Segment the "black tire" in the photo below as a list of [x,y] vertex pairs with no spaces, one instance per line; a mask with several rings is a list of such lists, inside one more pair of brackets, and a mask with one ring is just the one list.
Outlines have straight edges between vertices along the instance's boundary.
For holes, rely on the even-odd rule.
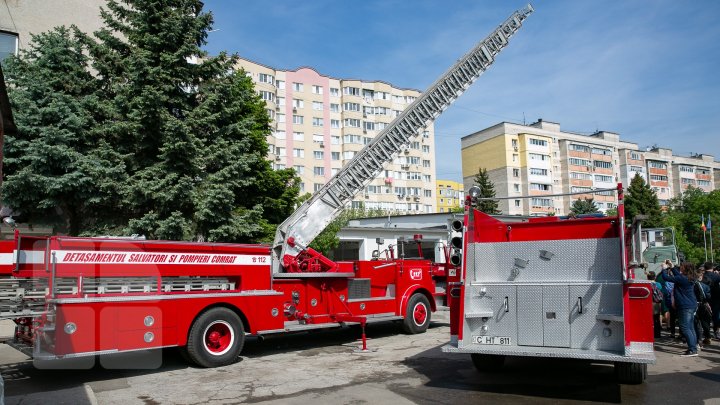
[[471,357],[473,364],[478,371],[483,372],[488,372],[497,371],[501,369],[505,361],[506,356],[502,355],[498,355],[484,354],[472,353]]
[[409,300],[406,307],[406,314],[403,323],[403,331],[408,334],[415,334],[424,333],[429,327],[431,315],[431,308],[427,297],[420,293],[415,293]]
[[639,384],[643,383],[647,376],[647,364],[620,362],[615,362],[614,366],[616,377],[618,382],[624,384]]
[[210,309],[203,313],[196,319],[191,328],[188,336],[187,353],[192,362],[202,367],[218,367],[235,363],[244,345],[244,327],[240,318],[231,309],[218,307]]

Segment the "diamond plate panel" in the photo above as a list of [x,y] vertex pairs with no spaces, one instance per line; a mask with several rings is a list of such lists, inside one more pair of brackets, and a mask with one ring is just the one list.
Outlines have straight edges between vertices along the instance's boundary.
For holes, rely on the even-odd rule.
[[528,286],[522,285],[517,287],[517,313],[518,345],[535,346],[543,346],[543,301],[542,286]]
[[[495,286],[471,285],[466,287],[465,302],[465,314],[482,313],[491,313],[493,317],[487,318],[476,317],[464,319],[463,341],[458,345],[466,347],[473,346],[472,336],[488,336],[511,337],[511,345],[517,345],[517,325],[516,290],[515,286]],[[505,303],[507,299],[507,307]]]
[[568,299],[569,287],[564,285],[546,285],[542,287],[542,302],[543,340],[543,346],[550,347],[570,347],[570,333],[569,310]]
[[[612,317],[602,315],[619,315],[621,320],[623,311],[622,304],[622,284],[593,284],[591,285],[575,285],[570,287],[570,332],[571,340],[570,347],[580,349],[622,351],[624,346],[623,323],[621,322],[606,320]],[[582,298],[582,313],[580,313],[580,298]]]
[[[480,243],[469,244],[466,279],[471,282],[515,282],[519,283],[536,282],[609,282],[621,280],[620,243],[618,238],[601,239],[553,240],[543,241]],[[528,261],[524,267],[516,265]]]

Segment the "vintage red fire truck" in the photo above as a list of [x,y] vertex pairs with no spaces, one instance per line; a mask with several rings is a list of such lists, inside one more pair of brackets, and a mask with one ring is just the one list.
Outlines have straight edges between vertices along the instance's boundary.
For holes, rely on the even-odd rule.
[[[449,270],[448,286],[450,294],[451,340],[442,350],[449,353],[470,353],[475,366],[482,371],[496,370],[510,356],[575,358],[614,363],[619,381],[629,383],[641,383],[647,375],[647,364],[654,362],[652,307],[652,288],[650,282],[635,278],[634,270],[644,265],[631,259],[639,256],[641,227],[638,222],[625,226],[622,187],[618,185],[618,216],[556,217],[530,218],[521,222],[502,222],[475,209],[477,191],[470,189],[464,219],[453,222],[453,252],[451,262],[457,267]],[[595,190],[608,193],[613,190]]]
[[0,318],[13,319],[18,326],[11,345],[38,359],[54,359],[178,346],[183,348],[190,360],[204,367],[226,365],[237,359],[247,335],[260,336],[277,333],[322,329],[352,323],[364,324],[376,321],[401,320],[407,333],[425,332],[433,310],[445,303],[445,264],[399,258],[335,263],[307,246],[373,178],[463,92],[493,63],[494,59],[532,11],[530,6],[514,13],[490,35],[475,46],[377,136],[287,220],[279,226],[273,245],[255,245],[153,241],[119,238],[33,237],[16,234],[13,241],[0,244]]

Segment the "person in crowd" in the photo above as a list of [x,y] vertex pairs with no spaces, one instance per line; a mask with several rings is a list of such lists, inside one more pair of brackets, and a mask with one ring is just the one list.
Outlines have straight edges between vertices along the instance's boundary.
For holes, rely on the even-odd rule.
[[685,357],[698,357],[697,337],[694,326],[694,316],[697,309],[697,300],[695,296],[694,289],[695,282],[698,278],[695,268],[691,262],[684,262],[678,267],[664,270],[663,275],[664,279],[674,283],[674,289],[675,305],[681,334],[686,338],[687,350],[681,355]]
[[703,278],[704,266],[698,267],[698,278],[694,284],[694,291],[698,306],[695,316],[695,329],[699,348],[710,344],[710,334],[712,317],[712,313],[709,308],[711,295],[710,288],[707,284],[700,282]]
[[720,327],[720,273],[713,268],[714,267],[712,262],[707,262],[703,264],[704,272],[702,279],[703,283],[709,286],[710,292],[710,306],[712,313],[711,317],[712,319],[712,337],[717,340],[720,340],[718,334]]
[[674,283],[666,280],[663,276],[666,269],[673,267],[673,264],[669,259],[661,264],[661,272],[657,276],[656,281],[660,282],[663,287],[662,291],[663,293],[663,308],[665,321],[668,326],[668,330],[672,339],[675,339],[676,321],[676,311],[674,305]]
[[[661,324],[662,310],[662,302],[653,302],[653,314],[654,336],[656,338],[660,338],[662,328]],[[657,289],[662,291],[662,287],[660,283],[656,281],[656,273],[653,271],[648,271],[646,270],[645,274],[648,280],[654,283],[653,289]]]

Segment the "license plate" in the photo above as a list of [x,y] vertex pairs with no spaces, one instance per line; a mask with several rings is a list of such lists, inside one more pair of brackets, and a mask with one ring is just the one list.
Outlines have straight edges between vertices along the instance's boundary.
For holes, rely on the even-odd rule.
[[511,341],[510,337],[488,336],[473,336],[474,343],[478,344],[487,345],[510,345]]

